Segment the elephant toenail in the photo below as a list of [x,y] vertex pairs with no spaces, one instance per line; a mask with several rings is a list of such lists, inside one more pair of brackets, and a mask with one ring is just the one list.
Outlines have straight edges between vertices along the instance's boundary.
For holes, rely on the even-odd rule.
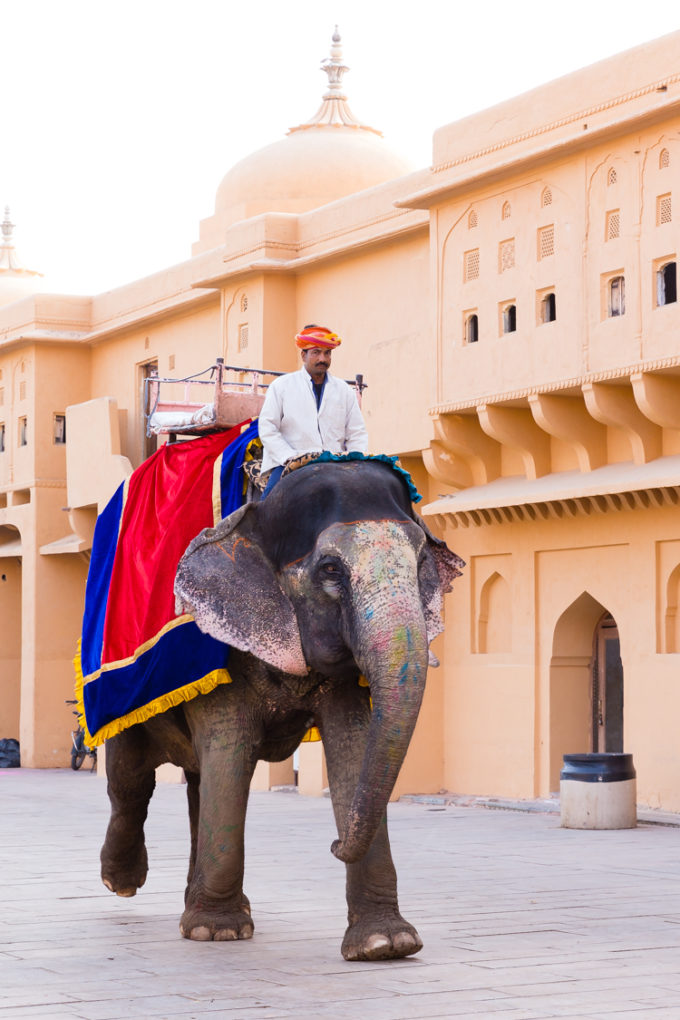
[[191,940],[202,941],[207,941],[211,940],[211,933],[209,928],[205,926],[198,926],[190,930],[189,937]]
[[395,935],[393,939],[393,945],[396,950],[410,949],[416,945],[417,945],[417,941],[409,932],[400,932]]
[[215,941],[232,941],[237,939],[238,935],[235,929],[223,929],[216,931],[213,937]]
[[388,938],[383,935],[377,933],[368,937],[365,943],[365,948],[367,952],[371,952],[389,947],[390,943]]

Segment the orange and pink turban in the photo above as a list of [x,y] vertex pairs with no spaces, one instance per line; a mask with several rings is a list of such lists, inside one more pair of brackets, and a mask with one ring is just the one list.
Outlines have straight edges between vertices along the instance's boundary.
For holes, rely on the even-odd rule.
[[304,327],[295,337],[296,343],[301,350],[317,348],[330,349],[334,349],[342,342],[340,337],[326,328],[312,324]]

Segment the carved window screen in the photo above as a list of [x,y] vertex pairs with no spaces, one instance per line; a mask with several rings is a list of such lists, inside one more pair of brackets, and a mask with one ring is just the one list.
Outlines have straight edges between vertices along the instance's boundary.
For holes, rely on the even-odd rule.
[[607,213],[606,222],[606,241],[618,238],[620,235],[620,210],[616,209]]
[[667,195],[658,196],[657,201],[657,225],[661,225],[672,222],[672,203],[670,194],[665,194]]
[[479,278],[480,272],[480,254],[479,249],[474,249],[464,253],[464,283]]
[[554,225],[550,225],[545,227],[540,228],[538,232],[538,256],[539,260],[552,256],[554,254],[555,248]]
[[499,248],[499,274],[515,267],[515,239],[511,238],[500,243]]

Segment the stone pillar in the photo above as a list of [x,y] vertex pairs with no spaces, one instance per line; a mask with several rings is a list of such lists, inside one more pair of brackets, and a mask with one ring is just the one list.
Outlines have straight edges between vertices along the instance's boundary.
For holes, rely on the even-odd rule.
[[269,762],[260,760],[257,764],[251,784],[250,791],[266,791],[278,786],[292,786],[295,782],[293,756],[281,762]]
[[74,673],[73,660],[81,627],[88,560],[82,553],[41,554],[40,547],[59,539],[68,529],[66,515],[60,512],[65,503],[65,484],[31,488],[30,504],[15,508],[22,513],[22,648],[20,738],[22,766],[33,768],[68,767],[70,762],[71,734],[74,718],[64,700],[74,698]]
[[322,796],[328,787],[328,781],[324,751],[321,741],[308,741],[300,744],[298,751],[299,757],[298,780],[298,789],[300,794],[308,796]]
[[[20,733],[21,636],[22,568],[22,557],[15,555],[2,556],[2,546],[0,546],[0,675],[2,679],[0,686],[0,738],[9,738],[19,740]],[[20,548],[20,539],[17,534],[16,543]],[[9,548],[9,543],[5,543],[5,548]]]

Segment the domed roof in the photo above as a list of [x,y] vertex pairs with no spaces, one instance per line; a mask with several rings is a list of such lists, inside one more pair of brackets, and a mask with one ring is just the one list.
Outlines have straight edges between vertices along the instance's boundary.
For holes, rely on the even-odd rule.
[[0,226],[2,233],[2,241],[0,245],[0,307],[4,306],[31,295],[41,288],[41,282],[42,274],[22,267],[18,259],[12,238],[14,226],[9,217],[9,207],[5,207],[5,217]]
[[412,168],[408,161],[390,150],[384,141],[381,132],[358,121],[350,110],[342,86],[343,75],[349,69],[342,62],[341,40],[336,26],[329,57],[321,65],[329,80],[321,105],[311,120],[290,129],[286,137],[253,153],[235,165],[222,180],[216,196],[215,217],[221,227],[264,212],[303,212],[410,172]]

